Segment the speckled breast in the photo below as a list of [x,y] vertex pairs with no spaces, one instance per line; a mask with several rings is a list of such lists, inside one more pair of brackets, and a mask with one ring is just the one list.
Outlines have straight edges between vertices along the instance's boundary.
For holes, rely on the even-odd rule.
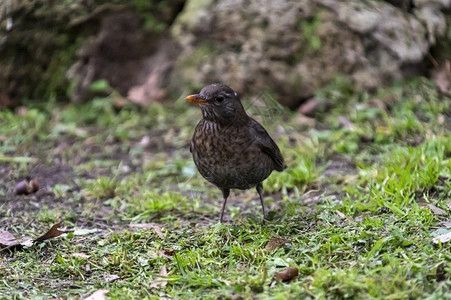
[[194,161],[199,171],[204,178],[210,182],[223,189],[231,188],[246,189],[253,187],[267,178],[271,173],[274,168],[271,158],[255,145],[254,140],[246,127],[221,127],[211,122],[202,122],[199,123],[193,136],[192,145],[192,152]]

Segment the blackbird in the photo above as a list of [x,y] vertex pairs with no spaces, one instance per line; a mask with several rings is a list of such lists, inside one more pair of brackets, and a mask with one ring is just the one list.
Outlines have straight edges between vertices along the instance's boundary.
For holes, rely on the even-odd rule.
[[266,217],[262,194],[263,188],[262,182],[270,175],[273,170],[282,171],[287,167],[277,145],[263,127],[255,120],[247,115],[237,94],[232,88],[220,83],[216,83],[204,87],[200,93],[186,97],[187,101],[199,104],[202,111],[202,118],[197,125],[191,141],[190,148],[195,165],[202,176],[221,190],[223,195],[223,203],[219,222],[223,222],[224,211],[231,188],[244,190],[255,187],[259,195],[263,213],[263,224]]

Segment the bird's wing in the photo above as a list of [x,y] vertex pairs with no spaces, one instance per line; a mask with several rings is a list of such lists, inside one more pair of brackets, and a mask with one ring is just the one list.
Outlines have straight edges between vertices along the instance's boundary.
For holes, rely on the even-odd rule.
[[255,139],[256,144],[261,148],[263,152],[269,155],[274,162],[276,167],[274,168],[278,171],[283,171],[287,167],[285,163],[282,155],[278,146],[277,145],[264,128],[263,126],[253,119],[251,117],[250,126],[249,126],[252,135]]

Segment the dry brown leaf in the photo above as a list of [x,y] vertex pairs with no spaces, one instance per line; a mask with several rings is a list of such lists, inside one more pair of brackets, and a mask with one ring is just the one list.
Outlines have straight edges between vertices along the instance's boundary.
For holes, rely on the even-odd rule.
[[265,247],[265,250],[272,251],[273,251],[277,248],[289,242],[287,239],[281,237],[273,236],[272,236],[268,242]]
[[112,282],[118,279],[120,279],[120,276],[119,276],[115,274],[105,274],[103,277],[106,282]]
[[[157,288],[166,286],[168,282],[167,283],[167,278],[157,277],[155,277],[155,278],[151,285],[149,286],[152,288]],[[160,276],[164,276],[166,277],[168,275],[166,267],[166,265],[164,265],[159,273]]]
[[20,244],[12,234],[7,231],[0,230],[0,245],[5,246],[13,246],[18,245]]
[[172,250],[166,251],[168,250],[159,250],[160,255],[162,255],[164,257],[172,260],[172,256],[174,255],[174,251]]
[[107,290],[102,289],[98,290],[88,297],[83,300],[102,300],[106,299],[106,294],[110,291],[108,290]]
[[128,226],[132,227],[146,229],[153,228],[159,237],[163,240],[165,239],[165,236],[163,234],[161,229],[160,224],[152,223],[139,223],[135,224],[131,224]]
[[20,240],[15,238],[12,234],[6,231],[0,230],[0,245],[8,248],[16,246],[24,246],[31,247],[34,243],[46,240],[51,238],[56,237],[65,232],[58,230],[58,227],[61,225],[62,221],[52,226],[50,230],[40,237],[34,240],[31,237],[27,236],[22,237]]
[[162,232],[160,227],[159,226],[155,226],[154,229],[158,236],[163,240],[165,239],[165,237]]
[[428,204],[428,206],[435,215],[445,215],[448,213],[442,209],[432,204]]
[[338,210],[336,210],[337,215],[341,218],[341,219],[346,220],[350,222],[351,220],[343,213]]
[[35,239],[34,242],[39,242],[52,238],[57,237],[64,233],[63,231],[58,230],[58,228],[62,223],[64,221],[60,221],[60,222],[54,225],[43,235]]
[[6,246],[6,248],[4,249],[10,248],[16,246],[27,246],[29,247],[33,245],[33,240],[31,237],[27,236],[22,237],[20,240],[16,239],[10,232],[0,230],[0,246]]
[[276,272],[274,276],[277,279],[285,282],[290,280],[297,276],[298,276],[299,272],[297,268],[291,266],[286,268],[281,272]]
[[174,251],[172,250],[160,250],[159,249],[158,254],[154,251],[150,250],[146,253],[148,254],[150,259],[154,259],[158,257],[160,255],[169,259],[172,259],[173,254],[174,256]]

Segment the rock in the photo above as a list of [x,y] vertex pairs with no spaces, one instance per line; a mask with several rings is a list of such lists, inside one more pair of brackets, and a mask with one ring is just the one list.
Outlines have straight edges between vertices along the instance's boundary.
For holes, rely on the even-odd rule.
[[[123,6],[109,4],[103,5],[97,5],[97,10],[93,1],[74,1],[69,5],[58,1],[50,3],[44,0],[26,1],[5,0],[0,2],[0,90],[4,93],[18,105],[21,99],[25,98],[38,100],[51,98],[62,99],[66,97],[69,86],[69,82],[64,74],[71,64],[76,60],[75,53],[80,41],[93,27],[92,20],[86,17],[95,15],[99,18],[103,15],[123,8]],[[85,27],[74,21],[84,18],[89,25]]]
[[128,12],[109,16],[103,20],[99,33],[84,42],[78,53],[78,61],[67,71],[67,76],[76,83],[71,94],[71,99],[75,101],[84,101],[94,96],[89,87],[95,80],[106,79],[110,85],[122,95],[126,95],[133,102],[143,105],[147,105],[153,101],[162,101],[166,95],[166,90],[161,87],[167,85],[168,73],[171,69],[176,52],[176,48],[170,39],[166,39],[160,34],[149,34],[142,27],[135,14]]
[[177,18],[171,30],[172,35],[182,50],[175,64],[176,74],[170,81],[195,90],[210,82],[221,81],[248,95],[255,95],[266,90],[278,95],[279,102],[294,109],[313,96],[316,90],[332,81],[337,75],[345,74],[352,78],[358,88],[374,89],[393,80],[417,74],[425,74],[423,62],[428,51],[445,32],[446,21],[442,12],[448,1],[433,1],[425,3],[389,1],[393,2],[349,0],[340,1],[330,0],[279,1],[231,0],[219,3],[209,0],[198,1],[188,0],[185,9]]
[[[146,83],[149,74],[155,75],[152,58],[156,53],[163,52],[172,53],[173,46],[167,47],[168,43],[159,42],[167,36],[165,32],[183,6],[185,0],[170,0],[162,2],[157,0],[141,1],[131,1],[120,0],[112,2],[103,0],[89,1],[70,1],[68,2],[39,0],[27,1],[6,0],[0,2],[0,91],[17,106],[22,98],[45,100],[51,98],[80,101],[93,98],[88,88],[93,82],[102,79],[107,80],[112,88],[126,96],[130,88]],[[165,67],[160,78],[165,78]]]
[[388,0],[384,1],[336,0],[225,0],[221,1],[205,0],[131,1],[119,0],[112,3],[103,0],[48,3],[44,0],[26,1],[0,0],[0,107],[18,106],[17,99],[68,99],[82,101],[94,97],[90,87],[93,82],[104,78],[115,91],[142,105],[177,97],[188,90],[195,91],[209,83],[220,81],[230,85],[243,96],[254,97],[264,93],[274,95],[280,103],[293,109],[315,96],[317,91],[339,77],[346,76],[356,88],[374,90],[395,80],[415,75],[425,75],[429,60],[437,67],[451,55],[451,43],[449,33],[451,0]]

